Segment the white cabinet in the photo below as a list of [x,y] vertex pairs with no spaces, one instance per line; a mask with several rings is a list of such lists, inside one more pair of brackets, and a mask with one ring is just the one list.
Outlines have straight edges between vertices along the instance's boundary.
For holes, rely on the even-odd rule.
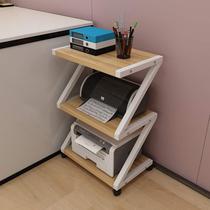
[[[57,109],[55,104],[74,69],[73,64],[56,58],[51,55],[51,49],[63,45],[69,44],[69,38],[67,35],[58,37],[54,34],[52,39],[51,36],[53,32],[63,32],[73,27],[79,27],[92,24],[92,22],[45,13],[32,10],[14,7],[2,9],[0,15],[0,23],[1,27],[0,34],[0,61],[0,97],[1,101],[0,110],[0,181],[44,158],[59,150],[60,147],[70,127],[71,120],[65,115]],[[17,46],[7,47],[13,44]],[[27,42],[27,44],[22,43]]]

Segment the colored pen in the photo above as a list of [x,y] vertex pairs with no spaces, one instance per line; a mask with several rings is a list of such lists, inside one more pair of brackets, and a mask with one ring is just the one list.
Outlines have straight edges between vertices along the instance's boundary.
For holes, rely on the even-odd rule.
[[118,36],[118,32],[116,28],[114,27],[113,26],[113,30],[115,34],[116,39]]

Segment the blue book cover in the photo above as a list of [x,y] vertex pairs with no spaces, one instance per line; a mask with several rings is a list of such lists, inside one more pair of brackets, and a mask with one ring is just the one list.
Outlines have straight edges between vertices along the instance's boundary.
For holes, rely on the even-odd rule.
[[70,36],[80,39],[85,40],[87,41],[96,43],[105,41],[116,38],[115,37],[114,32],[111,30],[109,30],[101,28],[93,27],[89,26],[87,27],[83,27],[70,30]]

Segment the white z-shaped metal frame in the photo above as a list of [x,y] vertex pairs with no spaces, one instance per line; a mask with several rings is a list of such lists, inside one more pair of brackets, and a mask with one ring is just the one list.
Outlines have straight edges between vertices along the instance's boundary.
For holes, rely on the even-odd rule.
[[[128,108],[118,127],[115,132],[114,137],[115,139],[119,141],[120,140],[127,135],[138,130],[141,126],[142,122],[145,123],[141,119],[137,120],[133,125],[129,125],[129,124],[135,113],[144,96],[152,82],[160,67],[162,63],[162,56],[156,56],[146,61],[140,62],[134,66],[132,65],[125,68],[124,68],[117,70],[116,76],[118,77],[122,77],[126,76],[130,73],[131,74],[149,67],[148,71],[134,98]],[[78,66],[75,71],[63,92],[59,99],[57,103],[57,107],[60,108],[61,103],[65,102],[68,98],[73,89],[82,73],[85,67],[86,66],[79,65]]]
[[61,152],[64,153],[65,153],[65,149],[70,145],[71,141],[71,135],[72,137],[71,128],[70,131],[68,134],[61,147]]
[[[130,133],[129,127],[129,124],[135,113],[138,107],[146,93],[152,82],[160,67],[162,63],[162,57],[160,56],[156,56],[156,60],[151,62],[155,63],[154,64],[154,65],[150,67],[143,81],[134,98],[126,111],[126,112],[119,125],[114,135],[115,139],[119,140],[122,138],[122,134],[128,132],[126,133]],[[140,128],[138,127],[140,126],[136,127],[136,130]],[[137,125],[140,123],[136,122]],[[131,130],[132,128],[132,127],[130,128]]]
[[153,112],[153,117],[152,115],[149,121],[144,127],[136,142],[129,155],[120,172],[116,178],[116,179],[113,185],[113,189],[118,190],[120,189],[129,182],[152,165],[153,164],[153,160],[149,159],[143,160],[145,161],[141,163],[133,169],[131,169],[132,166],[142,147],[157,118],[157,114]]
[[[163,57],[161,56],[154,56],[153,58],[131,65],[121,69],[117,70],[116,77],[121,78],[132,74],[137,72],[148,68],[148,71],[134,98],[129,106],[116,131],[114,135],[115,140],[119,141],[123,138],[143,127],[143,128],[136,142],[123,166],[120,172],[117,176],[115,181],[113,185],[113,189],[117,191],[121,189],[125,185],[153,164],[153,160],[149,159],[145,160],[134,168],[131,168],[143,145],[157,118],[157,113],[151,112],[146,115],[140,119],[131,124],[129,124],[143,98],[159,69],[162,63]],[[57,103],[57,107],[60,108],[61,104],[67,100],[83,71],[85,67],[79,64],[75,71],[63,92],[59,99]],[[61,152],[65,153],[65,150],[69,145],[71,141],[71,131],[70,131],[63,144],[61,148]]]
[[[153,164],[153,160],[148,158],[146,159],[134,168],[132,170],[131,168],[141,149],[146,140],[146,139],[152,128],[157,118],[157,113],[153,112],[152,112],[149,117],[149,118],[148,122],[145,121],[144,127],[141,132],[127,159],[126,160],[121,170],[117,176],[113,185],[113,190],[114,188],[117,192],[119,190],[137,176],[148,168]],[[65,149],[70,145],[71,141],[72,132],[70,129],[70,131],[61,147],[61,152],[65,154]]]
[[60,97],[57,103],[57,107],[60,108],[60,105],[67,100],[69,96],[77,82],[83,71],[85,67],[81,65],[78,65],[78,66],[72,76],[63,92]]

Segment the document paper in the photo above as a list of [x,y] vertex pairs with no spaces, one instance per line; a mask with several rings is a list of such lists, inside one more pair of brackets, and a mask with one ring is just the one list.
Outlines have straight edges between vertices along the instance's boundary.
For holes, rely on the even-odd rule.
[[102,148],[102,147],[98,145],[82,135],[78,137],[75,141],[76,143],[84,147],[93,153],[96,154],[103,149]]
[[92,98],[91,98],[88,100],[83,104],[79,107],[77,109],[98,120],[104,123],[108,122],[114,115],[117,111],[117,109],[102,102],[94,99]]

